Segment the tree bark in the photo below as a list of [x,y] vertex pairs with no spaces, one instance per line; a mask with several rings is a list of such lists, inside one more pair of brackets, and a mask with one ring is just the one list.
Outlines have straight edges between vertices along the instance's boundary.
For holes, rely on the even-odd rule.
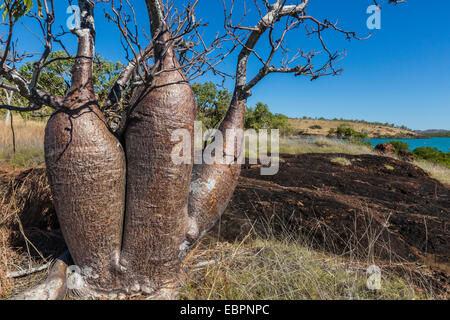
[[[147,2],[152,23],[152,35],[154,39],[155,59],[159,66],[150,88],[144,87],[138,89],[133,99],[125,136],[125,142],[127,158],[127,188],[126,211],[123,245],[122,265],[126,268],[128,285],[131,290],[152,293],[177,277],[180,265],[180,250],[187,227],[187,200],[189,192],[189,185],[193,164],[175,164],[171,157],[172,150],[179,141],[171,141],[172,134],[175,130],[184,129],[192,136],[196,112],[194,94],[179,65],[174,51],[173,44],[169,42],[170,36],[164,22],[158,23],[159,0],[151,0]],[[193,148],[190,152],[192,157]]]
[[234,162],[227,164],[200,164],[194,166],[191,180],[189,200],[189,216],[192,222],[191,227],[186,236],[189,246],[185,248],[184,254],[188,252],[189,248],[209,230],[213,227],[226,208],[232,196],[237,185],[241,170],[241,165],[236,161],[240,157],[243,149],[239,141],[227,141],[227,130],[232,131],[239,130],[244,128],[244,119],[246,103],[246,98],[239,94],[235,91],[230,106],[224,119],[219,128],[224,140],[224,152],[228,143],[236,143],[231,154],[224,154],[225,158],[232,158]]

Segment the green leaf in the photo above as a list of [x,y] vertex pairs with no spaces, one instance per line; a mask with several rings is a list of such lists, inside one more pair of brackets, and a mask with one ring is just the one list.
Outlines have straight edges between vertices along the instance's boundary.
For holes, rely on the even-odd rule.
[[41,0],[37,0],[38,9],[38,13],[39,17],[43,18],[42,10],[43,6],[42,5]]
[[8,11],[6,7],[3,11],[2,16],[2,17],[3,22],[6,18],[8,14]]
[[33,0],[24,0],[25,6],[26,6],[26,10],[23,15],[27,14],[32,9],[33,5]]

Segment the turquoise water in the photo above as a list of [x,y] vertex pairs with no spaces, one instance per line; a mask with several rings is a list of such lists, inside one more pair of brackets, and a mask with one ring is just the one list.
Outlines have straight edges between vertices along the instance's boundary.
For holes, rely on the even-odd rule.
[[435,137],[427,139],[371,139],[365,140],[369,142],[374,146],[380,143],[383,143],[395,140],[396,141],[402,141],[408,143],[411,151],[419,147],[435,147],[442,151],[446,152],[450,152],[450,137]]

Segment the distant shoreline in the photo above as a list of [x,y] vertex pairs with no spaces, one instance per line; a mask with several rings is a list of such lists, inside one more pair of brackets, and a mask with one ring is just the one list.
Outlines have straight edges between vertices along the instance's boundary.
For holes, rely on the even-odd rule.
[[288,118],[293,130],[293,135],[303,137],[335,137],[340,126],[342,128],[340,134],[345,133],[345,128],[349,128],[353,129],[352,133],[361,136],[367,136],[367,138],[392,139],[427,139],[435,137],[450,137],[450,130],[441,129],[414,130],[403,126],[399,126],[394,124],[374,122],[370,122],[362,120],[336,119],[314,118],[302,117],[304,118]]
[[412,139],[421,137],[425,138],[425,135],[419,134],[409,128],[403,127],[397,127],[393,124],[372,123],[364,121],[337,120],[317,119],[306,118],[298,119],[294,119],[290,118],[289,121],[293,129],[293,136],[305,136],[320,137],[318,136],[333,137],[350,136],[368,138],[407,138]]
[[[369,137],[364,140],[377,139],[403,139],[407,140],[418,139],[427,139],[436,138],[438,137],[425,136],[421,136],[417,135],[419,136],[390,136],[370,137]],[[340,139],[336,137],[331,137],[327,135],[319,134],[294,134],[293,137],[306,138],[329,138]],[[441,138],[445,138],[447,137],[443,137]]]

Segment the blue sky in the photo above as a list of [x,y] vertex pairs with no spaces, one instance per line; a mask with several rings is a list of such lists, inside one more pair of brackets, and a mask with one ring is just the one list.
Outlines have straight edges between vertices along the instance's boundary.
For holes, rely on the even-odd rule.
[[[347,49],[347,55],[340,65],[345,70],[340,77],[324,77],[312,82],[308,78],[289,75],[270,75],[253,89],[253,96],[249,98],[249,106],[259,101],[267,103],[272,111],[294,117],[310,116],[315,117],[357,119],[394,123],[416,129],[427,129],[431,128],[450,129],[450,0],[417,1],[409,0],[407,4],[395,6],[384,4],[381,11],[381,30],[374,30],[370,40],[349,42],[332,32],[325,33],[324,37],[329,47],[336,50]],[[307,13],[321,19],[337,20],[342,28],[356,31],[363,36],[368,34],[366,8],[373,3],[369,0],[312,0]],[[97,6],[96,13],[97,38],[96,43],[97,52],[111,60],[125,62],[125,56],[119,41],[119,35],[113,24],[107,22],[103,13],[105,7]],[[222,0],[201,0],[196,17],[210,24],[203,30],[209,36],[223,27],[223,15]],[[43,45],[23,26],[19,25],[16,33],[20,49],[40,53]],[[287,43],[290,48],[318,48],[316,40],[307,38],[302,28],[288,36]],[[54,29],[59,31],[59,24],[65,28],[67,1],[57,0],[56,5],[57,21]],[[139,26],[148,28],[147,13],[143,1],[133,1],[136,10]],[[234,72],[237,55],[232,55],[221,67],[228,72]],[[255,73],[259,66],[257,59],[251,59],[249,67],[249,76]],[[71,50],[75,49],[74,36],[68,34],[66,44]],[[248,25],[254,25],[256,10],[248,15]],[[25,22],[28,28],[38,33],[39,29],[33,23]],[[201,81],[220,81],[207,74]],[[258,47],[262,55],[268,52],[262,42]],[[232,90],[233,81],[229,79],[224,85]],[[236,0],[237,12],[242,6],[242,1]],[[254,1],[247,1],[250,9]],[[179,4],[182,0],[174,0]]]

